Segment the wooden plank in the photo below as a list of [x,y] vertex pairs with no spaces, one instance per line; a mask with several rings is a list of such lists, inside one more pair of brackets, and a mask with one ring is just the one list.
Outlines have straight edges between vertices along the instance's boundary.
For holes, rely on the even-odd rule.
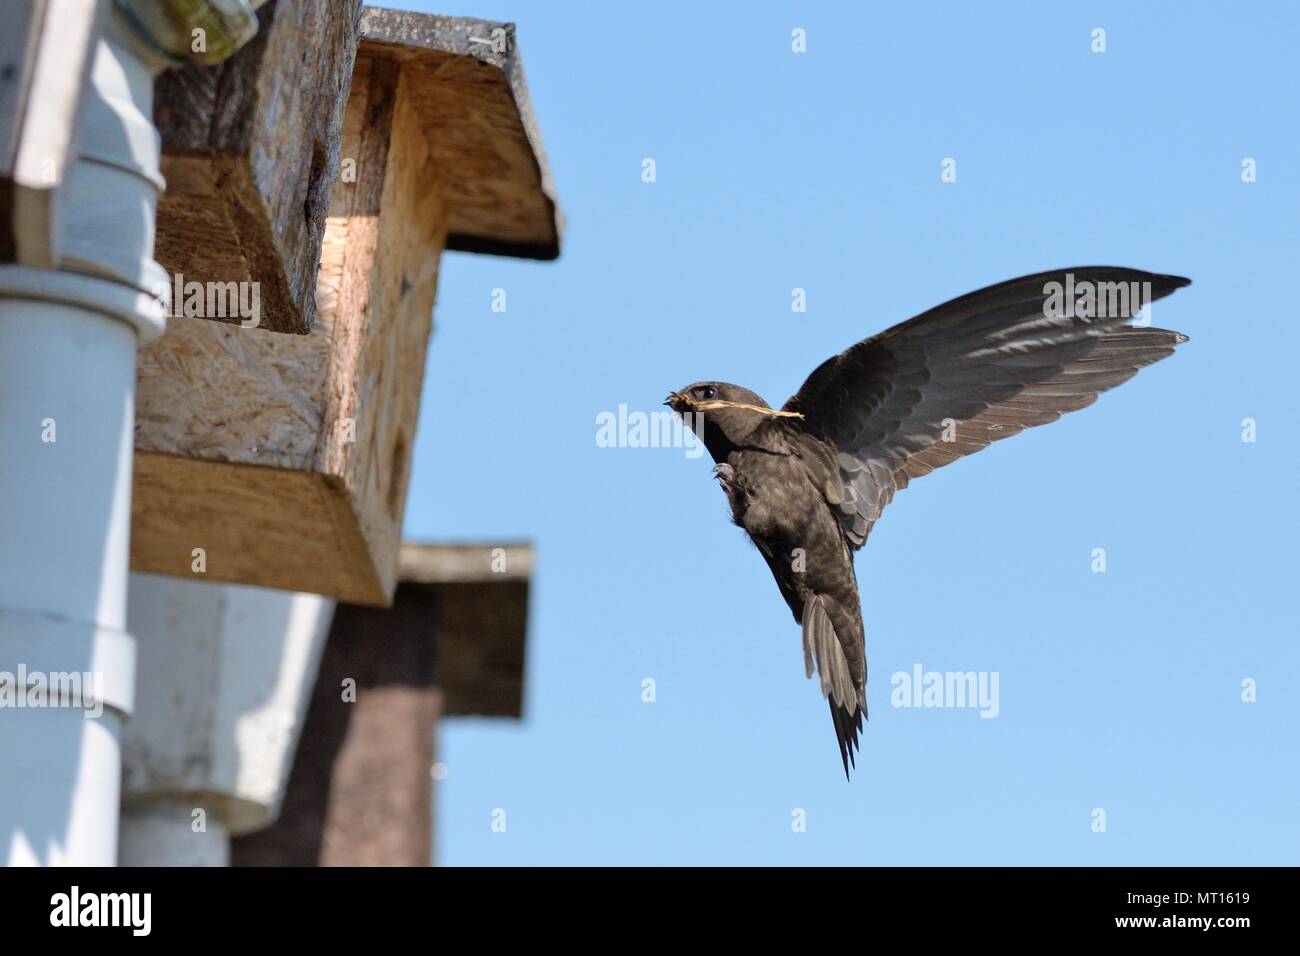
[[[341,433],[351,421],[356,441],[330,440],[318,444],[316,470],[340,476],[357,504],[358,520],[380,563],[378,571],[389,594],[395,584],[401,529],[439,265],[445,234],[442,186],[413,106],[408,75],[403,71],[396,83],[380,206],[386,214],[375,217],[367,184],[373,125],[364,126],[355,153],[362,158],[355,187],[340,186],[328,225],[321,274],[320,319],[347,348],[337,348],[324,388],[327,434]],[[378,60],[371,70],[372,81],[354,102],[365,96],[367,116],[375,116],[373,85],[390,83],[395,66]]]
[[438,545],[407,542],[401,548],[399,578],[402,582],[417,584],[487,584],[530,580],[533,568],[533,548],[528,543],[508,543],[488,545]]
[[367,6],[360,21],[361,50],[398,61],[412,81],[415,105],[438,167],[446,180],[448,249],[540,259],[555,259],[559,254],[564,223],[526,83],[514,24],[430,15]]
[[[302,3],[274,0],[259,11],[259,34],[229,60],[212,67],[193,66],[163,73],[156,82],[154,119],[163,139],[162,172],[169,185],[159,205],[156,257],[170,274],[182,273],[188,282],[258,282],[264,329],[307,334],[315,318],[314,290],[331,188],[337,175],[343,113],[351,81],[361,0]],[[238,317],[204,316],[215,321],[239,322]]]
[[[207,547],[208,575],[215,580],[321,593],[359,604],[387,604],[396,586],[402,525],[439,262],[452,222],[459,223],[463,242],[486,240],[492,251],[544,256],[558,253],[559,221],[515,52],[467,53],[471,36],[496,28],[478,21],[401,14],[399,31],[362,43],[329,161],[330,198],[322,216],[311,335],[295,336],[198,318],[173,318],[162,341],[140,351],[137,395],[137,484],[132,564],[136,570],[188,575],[193,547]],[[239,63],[220,75],[190,74],[166,100],[174,197],[173,224],[186,248],[158,254],[186,261],[186,281],[255,281],[258,243],[273,270],[279,264],[238,206],[257,202],[268,180],[229,158],[274,142],[263,125],[279,56],[308,54],[279,34],[288,21],[266,11],[263,34],[241,55],[263,65],[262,73]],[[281,160],[267,167],[275,177],[292,168],[304,117],[276,101],[287,129]],[[296,76],[299,84],[323,72],[309,69]],[[191,270],[205,261],[215,278]],[[348,174],[333,176],[339,156]],[[233,233],[244,246],[224,242]]]
[[[180,577],[319,593],[362,604],[386,603],[387,598],[345,490],[337,480],[310,472],[138,451],[135,455],[131,549],[131,569]],[[194,572],[194,550],[203,548],[204,572]]]
[[132,565],[136,570],[188,575],[192,548],[205,547],[210,579],[326,594],[360,604],[387,604],[395,587],[400,536],[443,234],[442,187],[413,107],[407,79],[393,63],[360,59],[342,139],[347,156],[359,158],[356,180],[335,182],[319,277],[317,326],[310,336],[288,336],[198,319],[173,318],[165,337],[140,352],[137,394],[137,468]]

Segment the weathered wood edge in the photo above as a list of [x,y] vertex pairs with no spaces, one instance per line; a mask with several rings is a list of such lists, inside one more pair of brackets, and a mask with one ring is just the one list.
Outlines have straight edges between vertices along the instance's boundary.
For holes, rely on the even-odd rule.
[[[361,0],[274,0],[258,11],[260,26],[257,36],[229,60],[211,67],[189,66],[161,74],[155,85],[154,119],[162,138],[165,175],[170,158],[206,160],[229,225],[223,249],[239,255],[245,275],[205,274],[203,257],[185,253],[177,262],[160,253],[164,267],[200,281],[255,281],[263,287],[262,329],[279,333],[308,334],[314,321],[314,291],[329,195],[337,173],[342,117],[356,52]],[[266,85],[269,76],[305,85],[303,70],[316,78],[311,90],[294,87],[309,106],[294,117],[292,159],[265,150],[285,130],[282,105],[265,99],[282,88]],[[168,230],[184,232],[184,225],[168,222],[166,215],[187,197],[164,195],[160,204],[159,252],[184,250],[185,241],[171,237]],[[293,183],[268,181],[268,171],[278,176],[293,173]],[[205,316],[215,322],[240,320]]]
[[[445,246],[448,250],[552,261],[559,256],[563,237],[564,219],[526,82],[514,24],[470,18],[414,13],[378,7],[365,6],[359,24],[359,38],[363,46],[403,48],[407,52],[423,49],[439,57],[449,55],[470,57],[501,72],[513,98],[521,127],[531,148],[540,190],[550,213],[550,240],[541,243],[501,240],[480,236],[450,233]],[[505,52],[495,52],[490,44],[474,42],[474,38],[488,37],[497,27],[505,31]]]
[[[428,584],[517,582],[531,580],[535,553],[530,542],[508,542],[485,544],[426,544],[405,540],[401,547],[398,580],[403,583]],[[493,570],[498,564],[501,570]]]
[[[390,607],[394,582],[384,580],[372,560],[369,547],[360,532],[346,485],[336,476],[258,465],[211,461],[137,450],[134,454],[135,475],[132,506],[131,570],[171,576],[324,594],[355,604]],[[290,553],[276,543],[284,537],[300,539],[302,526],[313,527],[313,548]],[[204,548],[206,568],[201,574],[194,573],[192,548]],[[190,512],[179,514],[158,503],[184,501]],[[249,510],[256,511],[257,535],[248,534]],[[176,489],[204,488],[203,496],[180,495]]]
[[[534,550],[531,542],[447,543],[420,543],[408,541],[403,543],[394,607],[407,609],[404,620],[429,619],[437,646],[438,682],[444,694],[447,715],[522,718],[524,709],[531,583],[534,566]],[[420,640],[422,635],[405,633],[404,638]],[[404,618],[394,616],[394,627]]]

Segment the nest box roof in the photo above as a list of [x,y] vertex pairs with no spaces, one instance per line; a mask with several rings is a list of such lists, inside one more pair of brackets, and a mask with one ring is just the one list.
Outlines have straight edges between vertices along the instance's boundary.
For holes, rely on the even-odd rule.
[[563,221],[525,81],[513,24],[365,7],[360,22],[360,54],[397,60],[406,76],[434,160],[447,183],[448,249],[539,259],[559,257]]

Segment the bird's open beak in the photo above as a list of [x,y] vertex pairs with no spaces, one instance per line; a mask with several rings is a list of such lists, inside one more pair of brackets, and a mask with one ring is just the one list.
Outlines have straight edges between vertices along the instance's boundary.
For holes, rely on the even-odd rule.
[[680,411],[680,406],[684,403],[684,399],[678,392],[674,391],[667,396],[663,404],[671,408],[675,411]]

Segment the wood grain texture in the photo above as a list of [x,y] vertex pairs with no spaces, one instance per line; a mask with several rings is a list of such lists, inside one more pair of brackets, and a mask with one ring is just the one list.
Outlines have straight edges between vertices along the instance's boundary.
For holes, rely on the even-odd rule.
[[361,604],[387,604],[395,588],[400,537],[444,228],[441,183],[413,105],[407,78],[394,63],[362,58],[349,99],[343,138],[344,155],[358,158],[356,181],[336,180],[323,245],[317,326],[309,336],[293,336],[190,318],[174,318],[161,341],[141,351],[137,387],[137,481],[133,535],[134,569],[188,575],[193,547],[206,547],[211,579],[319,593]]
[[466,18],[448,17],[366,7],[360,23],[361,51],[399,61],[411,83],[413,101],[433,152],[433,161],[446,179],[448,249],[551,260],[559,256],[563,220],[526,83],[514,25]]
[[[188,281],[259,282],[264,327],[277,332],[308,333],[315,317],[314,290],[330,190],[337,173],[342,122],[356,50],[360,0],[323,0],[309,3],[274,0],[259,11],[259,34],[228,61],[213,67],[191,67],[166,72],[156,81],[154,119],[163,139],[162,171],[169,184],[159,206],[156,256],[170,274],[183,273]],[[238,321],[211,316],[211,321]]]
[[[141,351],[137,395],[137,470],[132,563],[136,570],[189,575],[193,548],[204,547],[211,579],[320,593],[358,604],[388,604],[396,586],[402,525],[440,255],[452,234],[459,248],[549,258],[558,253],[561,224],[510,27],[469,20],[367,10],[367,36],[355,58],[345,54],[349,0],[297,5],[282,2],[263,11],[260,37],[222,68],[184,71],[162,94],[156,116],[165,131],[170,233],[160,239],[158,258],[189,281],[260,281],[265,322],[256,330],[199,318],[174,318],[161,342]],[[502,52],[473,42],[501,27],[506,44]],[[343,98],[335,80],[345,58],[350,83]],[[299,292],[309,256],[315,295]],[[350,175],[335,176],[341,156]],[[325,201],[319,184],[333,184]]]
[[140,350],[137,375],[136,450],[177,455],[200,459],[302,470],[312,469],[325,420],[323,387],[332,352],[328,334],[293,337],[193,318],[170,318],[166,334],[157,342]]
[[[388,602],[345,488],[336,478],[316,473],[136,451],[131,542],[132,570],[214,581],[319,593],[362,604],[380,604]],[[199,575],[193,569],[194,549],[203,548],[207,570]]]
[[327,436],[349,420],[354,423],[356,442],[329,440],[318,443],[315,470],[340,477],[355,501],[362,531],[379,563],[377,570],[388,594],[395,585],[401,528],[440,258],[444,239],[443,187],[415,111],[405,70],[395,78],[393,64],[377,61],[371,64],[368,83],[352,95],[348,110],[373,118],[378,100],[375,89],[395,82],[394,94],[384,97],[393,104],[379,196],[380,217],[373,214],[374,179],[379,170],[374,124],[347,129],[345,148],[359,157],[357,183],[336,186],[327,231],[320,280],[320,321],[335,342],[323,392]]

